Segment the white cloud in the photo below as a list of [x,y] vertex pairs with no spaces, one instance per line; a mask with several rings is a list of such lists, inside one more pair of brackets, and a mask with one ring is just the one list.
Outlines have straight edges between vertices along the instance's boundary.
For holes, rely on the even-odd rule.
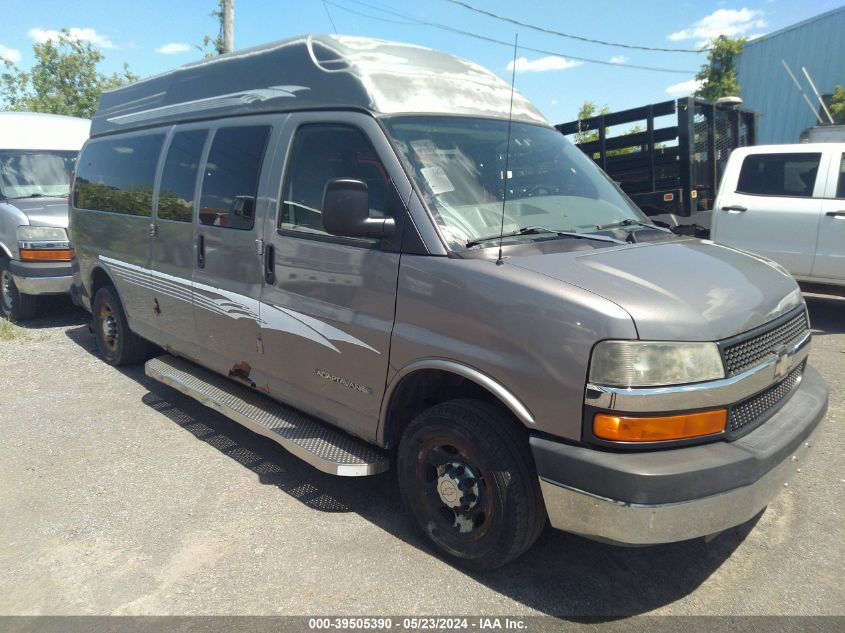
[[609,59],[610,63],[617,64],[622,64],[628,61],[627,57],[623,55],[614,55]]
[[767,24],[763,17],[762,11],[744,8],[740,9],[719,9],[698,21],[688,28],[669,34],[668,39],[672,41],[697,40],[697,45],[702,46],[720,35],[735,37],[746,35],[752,29],[765,28]]
[[[117,47],[107,37],[97,33],[95,29],[91,28],[82,28],[74,27],[67,29],[70,38],[89,42],[96,47],[109,49]],[[49,40],[57,40],[61,32],[54,29],[33,28],[27,32],[27,35],[36,42],[43,43]]]
[[705,83],[701,80],[693,79],[688,81],[674,84],[666,88],[665,92],[671,96],[676,97],[680,97],[689,96],[701,87]]
[[0,59],[6,60],[12,63],[16,63],[20,62],[21,58],[21,54],[19,50],[13,49],[0,44]]
[[190,50],[190,45],[183,43],[169,43],[167,44],[155,49],[156,52],[169,55],[173,54],[177,54],[186,52]]
[[[547,56],[533,60],[529,60],[524,57],[520,57],[515,60],[516,72],[541,72],[561,70],[579,66],[583,64],[583,62],[564,58],[559,56]],[[511,72],[514,68],[514,61],[510,61],[505,69]]]

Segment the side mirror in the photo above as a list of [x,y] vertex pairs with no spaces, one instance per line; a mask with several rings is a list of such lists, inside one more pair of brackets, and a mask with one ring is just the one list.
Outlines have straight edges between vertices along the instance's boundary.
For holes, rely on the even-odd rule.
[[368,188],[366,183],[360,180],[341,178],[330,180],[326,185],[323,196],[322,213],[323,225],[326,231],[334,235],[349,237],[385,238],[393,234],[395,227],[394,219],[389,217],[377,218],[370,217]]

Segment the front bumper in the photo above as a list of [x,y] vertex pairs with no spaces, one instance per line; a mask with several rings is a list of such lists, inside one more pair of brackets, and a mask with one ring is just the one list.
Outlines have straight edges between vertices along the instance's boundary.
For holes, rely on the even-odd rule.
[[538,436],[531,436],[531,445],[550,522],[556,528],[594,538],[630,545],[643,545],[673,542],[714,534],[749,520],[767,505],[801,465],[814,441],[814,432],[827,411],[828,389],[818,373],[808,365],[799,386],[782,408],[763,424],[739,440],[658,451],[627,453],[615,453],[564,444]]
[[9,264],[9,270],[19,292],[29,295],[39,295],[62,294],[70,292],[73,280],[71,262],[23,262],[12,260]]

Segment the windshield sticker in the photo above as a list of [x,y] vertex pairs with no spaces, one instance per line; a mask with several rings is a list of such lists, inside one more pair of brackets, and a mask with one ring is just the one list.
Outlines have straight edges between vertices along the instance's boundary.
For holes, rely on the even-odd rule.
[[438,151],[432,140],[427,139],[412,140],[410,143],[420,163],[425,164],[430,164],[434,161]]
[[454,191],[454,186],[447,176],[445,172],[440,166],[435,165],[430,167],[422,168],[420,171],[428,183],[432,191],[436,195]]

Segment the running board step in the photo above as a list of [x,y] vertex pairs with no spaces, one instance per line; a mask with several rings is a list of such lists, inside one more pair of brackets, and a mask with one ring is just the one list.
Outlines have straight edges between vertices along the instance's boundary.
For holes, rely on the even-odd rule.
[[384,452],[259,393],[188,361],[169,355],[164,355],[147,361],[145,365],[146,376],[170,386],[255,432],[270,438],[295,455],[322,472],[341,476],[360,476],[376,474],[389,470],[389,460]]

